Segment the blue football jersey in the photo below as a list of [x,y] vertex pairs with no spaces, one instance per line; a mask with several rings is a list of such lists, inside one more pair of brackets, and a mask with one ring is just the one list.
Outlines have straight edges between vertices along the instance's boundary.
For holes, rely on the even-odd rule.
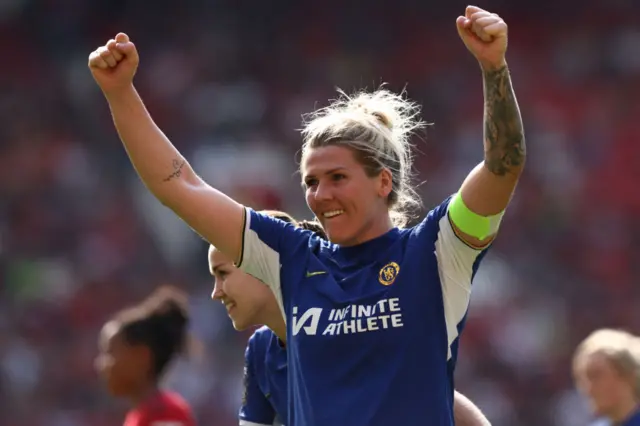
[[640,426],[640,410],[638,410],[621,425],[623,426]]
[[592,426],[640,426],[640,410],[637,410],[629,417],[621,423],[614,423],[607,419],[601,419],[593,423],[592,422]]
[[341,247],[323,240],[312,233],[246,208],[242,253],[239,266],[268,285],[273,291],[287,323],[288,392],[289,423],[298,426],[324,426],[453,425],[453,372],[457,355],[458,337],[464,325],[470,297],[471,282],[485,251],[470,247],[455,235],[447,213],[450,197],[425,217],[417,226],[406,229],[393,229],[380,237],[353,247]]
[[282,346],[277,336],[268,327],[261,327],[250,338],[245,352],[244,393],[239,415],[240,421],[240,426],[260,426],[287,425],[287,360],[286,351]]

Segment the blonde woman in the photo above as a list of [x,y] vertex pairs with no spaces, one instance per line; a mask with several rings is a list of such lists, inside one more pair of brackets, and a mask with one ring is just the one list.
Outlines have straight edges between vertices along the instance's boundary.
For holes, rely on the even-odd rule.
[[453,379],[459,336],[464,326],[473,277],[489,244],[493,241],[524,166],[525,150],[524,132],[505,57],[507,45],[507,24],[497,15],[470,5],[455,22],[461,39],[479,63],[484,84],[484,160],[470,172],[457,192],[428,213],[417,226],[407,228],[410,209],[419,203],[410,181],[411,160],[410,133],[422,126],[416,105],[399,95],[384,90],[341,97],[332,104],[307,116],[303,137],[301,166],[306,202],[328,235],[328,242],[313,233],[245,207],[203,181],[152,120],[132,83],[139,60],[137,49],[123,32],[89,55],[89,68],[109,103],[116,128],[134,166],[149,190],[217,249],[236,261],[238,267],[262,281],[274,294],[286,324],[290,423],[302,426],[326,426],[451,425],[453,421]]
[[[265,325],[256,331],[250,339],[245,353],[244,394],[239,414],[240,426],[257,426],[288,425],[288,403],[286,337],[286,326],[277,302],[272,292],[260,281],[237,268],[232,259],[211,246],[208,254],[209,270],[216,283],[211,297],[224,304],[236,329],[241,330],[257,325]],[[490,424],[478,407],[466,397],[456,391],[453,400],[453,413],[456,426],[489,426]],[[311,230],[326,239],[324,232],[317,223],[304,221],[298,222],[286,213],[275,211],[268,211],[263,213],[305,229]]]
[[621,426],[640,426],[640,339],[626,331],[610,329],[600,329],[589,335],[577,348],[574,356],[573,367],[575,380],[578,388],[589,400],[593,413],[597,416],[605,418],[602,425]]

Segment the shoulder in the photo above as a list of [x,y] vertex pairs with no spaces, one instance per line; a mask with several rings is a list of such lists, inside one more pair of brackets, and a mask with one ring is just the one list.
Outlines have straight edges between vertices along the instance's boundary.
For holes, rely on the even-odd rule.
[[248,341],[245,353],[245,358],[247,365],[252,365],[251,368],[257,371],[261,371],[260,367],[264,365],[264,361],[272,345],[273,340],[277,338],[271,329],[265,326],[263,326],[256,330],[251,336]]
[[448,224],[448,215],[447,215],[449,204],[453,196],[451,195],[446,198],[439,204],[430,210],[421,221],[411,228],[409,228],[411,236],[415,238],[427,234],[435,237],[440,230],[442,224]]
[[633,414],[631,416],[624,424],[624,425],[629,426],[640,426],[640,409]]
[[269,344],[274,334],[272,330],[266,326],[262,326],[255,331],[250,337],[248,341],[248,349],[252,351],[257,351],[266,348]]
[[251,339],[262,339],[266,337],[269,338],[273,335],[273,331],[268,327],[266,326],[262,326],[255,330],[255,331],[251,337]]
[[242,266],[244,257],[248,255],[250,264],[260,258],[255,252],[274,252],[286,256],[298,256],[323,245],[323,239],[314,232],[294,225],[277,218],[258,212],[249,208],[245,208],[243,235],[243,255],[238,262],[238,266]]
[[160,397],[165,405],[168,407],[172,407],[189,411],[191,410],[189,405],[187,401],[179,394],[172,391],[166,390],[160,393]]
[[187,401],[180,395],[174,392],[166,390],[161,392],[154,398],[142,407],[143,412],[141,414],[148,421],[140,426],[190,426],[194,424],[192,411]]

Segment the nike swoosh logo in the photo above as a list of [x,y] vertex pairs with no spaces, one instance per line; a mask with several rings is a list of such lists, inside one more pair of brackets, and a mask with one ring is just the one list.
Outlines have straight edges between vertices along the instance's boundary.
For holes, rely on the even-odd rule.
[[328,272],[324,271],[318,271],[312,272],[308,271],[307,270],[306,275],[307,278],[312,277],[318,275],[326,274]]

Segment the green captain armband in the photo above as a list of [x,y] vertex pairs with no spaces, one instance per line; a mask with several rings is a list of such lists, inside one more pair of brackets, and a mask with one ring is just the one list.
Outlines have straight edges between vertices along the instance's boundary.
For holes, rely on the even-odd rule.
[[460,192],[455,194],[450,202],[448,210],[450,220],[455,224],[458,229],[464,233],[471,236],[482,240],[497,233],[501,221],[505,211],[492,216],[485,217],[471,211],[463,202]]

